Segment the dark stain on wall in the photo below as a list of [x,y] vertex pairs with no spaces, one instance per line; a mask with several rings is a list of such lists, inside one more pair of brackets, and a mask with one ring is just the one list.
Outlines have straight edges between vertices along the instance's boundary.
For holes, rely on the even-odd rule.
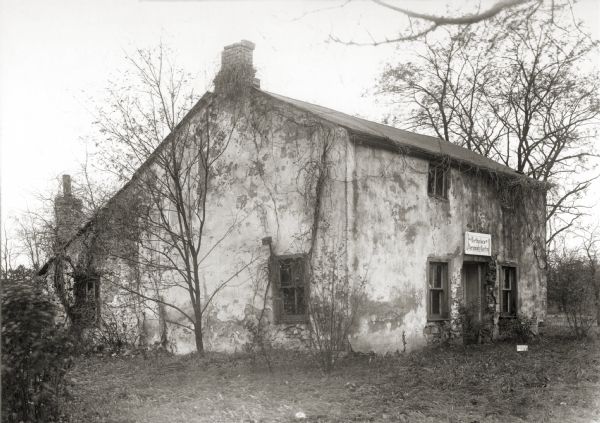
[[397,226],[403,226],[411,220],[406,217],[408,213],[417,208],[416,205],[413,205],[408,207],[404,207],[398,204],[393,204],[392,207],[391,214],[394,221]]
[[412,244],[415,242],[418,232],[417,228],[418,226],[417,224],[413,224],[408,226],[405,234],[405,238],[407,242],[407,243]]
[[396,185],[402,192],[406,192],[405,180],[404,179],[402,174],[395,172],[392,176],[393,182],[395,182],[395,185],[394,183],[390,184],[390,188],[394,188],[393,192],[397,192],[395,191]]
[[387,329],[389,324],[391,330],[395,329],[403,325],[405,316],[412,311],[416,311],[421,302],[421,295],[413,288],[405,288],[396,291],[395,295],[388,301],[366,299],[361,305],[358,314],[364,319],[368,320],[369,331],[375,332]]
[[356,172],[354,170],[352,180],[352,210],[354,218],[352,228],[353,235],[356,237],[358,232],[358,227],[357,229],[358,221],[358,213],[359,191],[359,185]]

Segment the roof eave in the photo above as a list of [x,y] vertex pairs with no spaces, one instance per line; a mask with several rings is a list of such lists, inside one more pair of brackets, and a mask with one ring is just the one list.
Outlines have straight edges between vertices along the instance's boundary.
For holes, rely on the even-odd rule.
[[[429,160],[433,159],[437,159],[443,156],[442,154],[435,154],[429,151],[412,146],[399,145],[392,140],[384,137],[377,137],[371,134],[362,133],[353,129],[346,127],[352,142],[356,144],[385,150],[396,153],[403,153],[413,157],[417,157]],[[496,169],[486,166],[479,165],[467,160],[461,160],[454,157],[449,157],[451,163],[459,167],[466,167],[479,169],[493,175],[500,175],[509,178],[523,179],[530,183],[547,190],[551,185],[547,183],[536,180],[528,176],[508,168],[504,169],[500,167]]]

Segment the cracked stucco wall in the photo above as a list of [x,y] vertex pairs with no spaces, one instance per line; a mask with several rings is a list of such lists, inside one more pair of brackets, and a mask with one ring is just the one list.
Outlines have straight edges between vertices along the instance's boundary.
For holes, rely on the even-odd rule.
[[[250,340],[250,335],[245,328],[246,321],[255,317],[259,310],[266,304],[265,318],[273,323],[273,313],[270,290],[264,291],[268,280],[267,264],[270,252],[260,241],[265,237],[271,237],[273,252],[278,255],[306,253],[310,247],[310,232],[314,214],[314,177],[310,170],[313,163],[318,160],[325,139],[333,145],[328,157],[331,172],[324,197],[322,216],[327,223],[319,229],[319,245],[345,243],[346,216],[345,211],[345,155],[349,144],[347,132],[292,109],[263,104],[259,115],[253,117],[251,111],[244,113],[246,122],[237,126],[230,145],[221,160],[224,171],[219,175],[219,190],[211,194],[208,203],[208,214],[204,237],[208,245],[219,243],[201,265],[204,295],[210,295],[215,287],[249,262],[254,263],[244,270],[216,295],[207,310],[204,337],[206,350],[241,351]],[[290,348],[304,348],[306,344],[306,325],[272,325],[271,338],[275,345]],[[171,327],[170,334],[178,353],[185,353],[195,350],[193,334],[180,328]],[[166,299],[186,308],[189,301],[188,293],[180,289],[170,289]],[[182,319],[175,310],[167,310],[168,318],[175,321]],[[147,327],[156,328],[156,322],[149,322]],[[228,116],[222,116],[222,121],[228,121]]]
[[[314,176],[311,172],[326,140],[334,145],[327,157],[330,174],[326,184],[315,253],[342,247],[342,261],[350,278],[366,277],[367,298],[362,306],[350,340],[354,351],[382,353],[418,349],[427,343],[427,263],[428,258],[448,258],[452,318],[456,316],[463,296],[462,271],[465,230],[492,234],[492,252],[497,261],[518,263],[519,275],[518,308],[525,313],[543,319],[545,308],[545,277],[530,239],[544,239],[544,226],[526,221],[527,217],[501,207],[497,190],[490,181],[475,174],[452,168],[448,201],[431,198],[427,195],[428,160],[354,144],[346,130],[284,105],[259,99],[257,103],[247,104],[244,123],[236,127],[232,143],[223,157],[218,181],[220,189],[209,196],[205,237],[208,246],[217,245],[201,266],[204,294],[209,295],[216,286],[246,264],[253,262],[216,295],[205,316],[204,333],[206,350],[239,351],[251,340],[245,325],[266,305],[266,321],[273,322],[271,291],[267,289],[269,248],[260,242],[265,237],[271,237],[273,251],[276,255],[307,253],[310,247],[310,234],[314,216]],[[270,325],[273,345],[289,348],[306,348],[306,327],[302,325]],[[169,337],[176,353],[188,353],[195,349],[193,332],[169,324]],[[144,315],[143,325],[149,344],[159,340],[160,324],[155,314]],[[189,311],[189,295],[184,289],[172,288],[166,294],[167,299]],[[119,277],[133,279],[137,274],[99,257],[97,266],[119,268]],[[530,199],[529,209],[543,212],[543,199]],[[168,320],[182,321],[176,311],[166,308]],[[222,123],[231,119],[230,113],[225,109],[219,118]],[[107,301],[114,298],[114,291],[102,289]],[[435,324],[433,330],[442,330]]]
[[543,319],[545,308],[545,276],[540,267],[540,254],[534,254],[531,237],[544,242],[543,197],[530,198],[530,212],[537,220],[524,222],[525,217],[503,208],[499,199],[498,191],[491,181],[479,175],[452,168],[450,174],[450,188],[447,200],[436,199],[427,195],[428,160],[357,145],[355,149],[351,206],[349,210],[354,248],[353,272],[366,271],[368,275],[368,298],[351,341],[354,350],[384,353],[420,348],[427,343],[425,327],[434,326],[429,332],[438,333],[443,325],[427,323],[427,258],[449,259],[450,316],[456,319],[459,305],[463,299],[462,270],[464,255],[464,235],[466,231],[492,234],[492,255],[498,263],[511,262],[518,265],[518,308],[520,312]]

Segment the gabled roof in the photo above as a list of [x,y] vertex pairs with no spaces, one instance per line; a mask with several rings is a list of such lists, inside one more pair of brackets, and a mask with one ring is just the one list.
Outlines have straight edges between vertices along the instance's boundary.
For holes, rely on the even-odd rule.
[[[66,249],[77,237],[86,232],[93,223],[100,217],[102,213],[109,209],[110,205],[114,203],[134,182],[137,179],[142,175],[143,171],[151,165],[153,161],[159,153],[168,143],[172,141],[175,133],[186,123],[193,117],[195,113],[211,101],[212,92],[207,91],[185,115],[176,126],[173,131],[166,136],[160,143],[157,148],[153,151],[133,174],[131,178],[118,190],[100,207],[95,211],[91,217],[82,224],[77,231],[61,248]],[[51,260],[49,260],[44,267],[44,268],[49,264]]]
[[446,156],[460,163],[473,166],[491,171],[513,176],[523,176],[512,169],[497,162],[465,148],[435,137],[419,134],[363,119],[321,106],[261,90],[261,92],[275,99],[317,116],[322,119],[345,128],[355,134],[377,139],[381,147],[385,147],[398,151],[402,151],[413,154],[418,153],[435,156]]
[[[459,146],[434,137],[423,135],[381,124],[353,116],[328,108],[255,88],[257,92],[306,112],[331,123],[346,128],[351,134],[370,138],[373,142],[368,144],[410,154],[424,154],[428,156],[438,157],[442,156],[449,157],[458,163],[488,170],[510,176],[526,177],[505,166],[465,148]],[[86,231],[102,212],[138,178],[144,169],[150,165],[160,150],[173,139],[173,134],[199,110],[210,101],[212,93],[207,91],[185,116],[172,133],[167,136],[133,175],[131,179],[108,200],[77,232],[62,248],[66,248],[73,240]]]

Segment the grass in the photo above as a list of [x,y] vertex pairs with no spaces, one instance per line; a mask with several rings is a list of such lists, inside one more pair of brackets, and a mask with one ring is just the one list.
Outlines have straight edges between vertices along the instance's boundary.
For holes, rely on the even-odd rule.
[[426,349],[420,352],[384,357],[366,355],[345,357],[330,376],[323,375],[309,356],[301,353],[279,352],[273,355],[274,366],[272,374],[258,357],[208,354],[204,359],[195,356],[113,357],[80,358],[68,375],[72,379],[71,396],[65,406],[73,422],[112,423],[148,422],[291,422],[298,411],[305,413],[309,422],[368,421],[413,422],[600,422],[600,346],[599,342],[545,338],[529,345],[529,352],[517,353],[514,343]]

